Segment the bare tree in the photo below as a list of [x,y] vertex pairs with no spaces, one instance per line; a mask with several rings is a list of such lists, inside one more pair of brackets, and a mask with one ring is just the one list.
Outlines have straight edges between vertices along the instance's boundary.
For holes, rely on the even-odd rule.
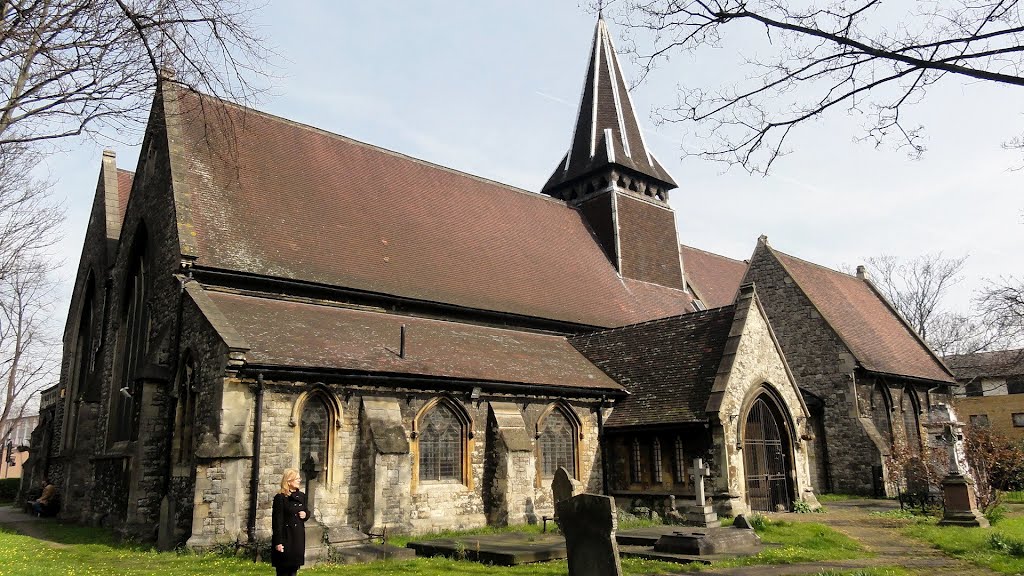
[[996,281],[989,281],[982,289],[976,299],[976,305],[988,323],[996,326],[1017,344],[1021,344],[1024,339],[1024,281],[1014,277],[1003,277]]
[[985,319],[980,312],[966,313],[949,309],[946,300],[950,289],[962,280],[962,273],[967,257],[947,258],[941,252],[904,260],[887,255],[865,258],[874,284],[911,326],[939,356],[977,352],[1002,346],[1012,339],[1005,329]]
[[32,170],[38,158],[21,144],[0,145],[0,391],[0,431],[9,432],[8,422],[23,415],[32,396],[53,378],[57,368],[56,343],[52,322],[53,294],[52,273],[57,263],[46,253],[57,239],[57,232],[63,220],[63,208],[50,200],[48,183],[33,178]]
[[246,0],[0,0],[0,145],[44,141],[107,129],[120,130],[140,126],[157,83],[172,71],[175,81],[190,88],[235,101],[249,100],[257,91],[253,83],[267,54],[248,19],[253,9]]
[[[632,51],[644,68],[644,75],[670,56],[724,44],[727,33],[751,30],[763,32],[767,42],[741,64],[747,78],[715,90],[682,86],[677,104],[661,111],[661,120],[696,125],[703,148],[697,155],[766,173],[785,148],[786,140],[796,126],[837,110],[863,117],[865,138],[880,144],[891,139],[915,157],[923,152],[922,127],[906,123],[902,110],[920,101],[931,85],[950,76],[1023,87],[1024,22],[1018,0],[960,0],[890,3],[879,0],[812,0],[796,3],[783,0],[632,0],[619,10],[620,19],[634,31]],[[1024,141],[1020,137],[1009,139],[1007,146],[1023,147]]]

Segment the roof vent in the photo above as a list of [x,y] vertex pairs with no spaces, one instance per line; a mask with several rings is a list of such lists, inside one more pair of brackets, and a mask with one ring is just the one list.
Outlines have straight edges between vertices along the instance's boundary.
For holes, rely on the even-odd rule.
[[870,280],[870,275],[864,265],[858,265],[856,269],[856,275],[858,279],[865,280]]

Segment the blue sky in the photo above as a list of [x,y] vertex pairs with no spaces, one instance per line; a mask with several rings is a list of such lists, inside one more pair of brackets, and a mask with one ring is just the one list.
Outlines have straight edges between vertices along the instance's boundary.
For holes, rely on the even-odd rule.
[[[964,303],[983,277],[1024,274],[1024,199],[1022,192],[1024,153],[1002,151],[1000,143],[1024,131],[1020,97],[1009,87],[953,81],[932,88],[923,103],[908,113],[929,130],[928,151],[921,161],[910,160],[900,152],[855,142],[859,119],[841,112],[802,127],[789,144],[792,152],[775,165],[772,176],[761,177],[694,158],[680,160],[682,146],[693,147],[674,126],[655,127],[648,118],[653,108],[673,103],[680,80],[712,86],[739,56],[756,52],[761,39],[736,35],[718,48],[675,58],[631,93],[650,146],[681,187],[671,193],[681,242],[739,259],[748,258],[760,233],[777,249],[831,267],[854,266],[868,256],[884,253],[907,257],[940,250],[951,256],[969,255],[966,279],[953,296]],[[281,56],[273,63],[271,88],[258,105],[262,110],[403,153],[537,192],[569,145],[596,16],[574,2],[541,1],[293,2],[273,0],[255,16],[268,43]],[[46,166],[69,210],[65,239],[59,248],[65,260],[62,311],[66,309],[104,146],[117,150],[119,167],[134,170],[138,152],[134,146],[102,141],[70,144],[67,151],[51,156]],[[637,68],[626,58],[622,62],[627,78],[636,78]],[[612,23],[612,34],[618,39],[624,31]]]

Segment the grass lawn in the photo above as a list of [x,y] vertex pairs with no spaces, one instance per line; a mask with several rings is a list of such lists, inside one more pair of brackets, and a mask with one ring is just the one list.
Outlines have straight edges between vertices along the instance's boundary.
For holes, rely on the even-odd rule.
[[[54,523],[39,524],[47,540],[36,539],[0,529],[0,576],[47,576],[54,575],[89,576],[113,575],[124,576],[260,575],[273,574],[272,568],[266,563],[255,564],[244,558],[218,554],[160,553],[146,547],[116,542],[107,531]],[[715,567],[785,563],[866,557],[861,547],[846,537],[822,525],[772,522],[759,532],[765,543],[776,543],[757,556],[718,563]],[[450,576],[454,574],[529,576],[564,576],[567,572],[566,561],[559,561],[506,568],[440,558],[422,559],[391,561],[352,566],[322,565],[302,570],[299,574],[353,576],[384,576],[395,575]],[[676,574],[687,571],[699,571],[703,566],[630,559],[622,559],[623,572],[630,576]],[[879,570],[827,572],[827,576],[904,576],[903,572]],[[397,538],[394,543],[405,544]]]
[[831,502],[836,502],[854,500],[861,500],[870,498],[866,496],[847,494],[840,494],[825,493],[821,494],[816,494],[816,498],[820,503],[825,504]]
[[1024,572],[1024,516],[1011,516],[1000,521],[990,529],[968,528],[949,526],[938,526],[934,520],[909,526],[904,529],[907,534],[925,541],[948,554],[1004,574],[1016,574]]

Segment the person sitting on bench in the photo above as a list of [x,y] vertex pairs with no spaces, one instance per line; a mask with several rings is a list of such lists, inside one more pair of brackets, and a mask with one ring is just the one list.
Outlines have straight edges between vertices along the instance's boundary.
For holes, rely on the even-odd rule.
[[34,513],[38,516],[51,516],[56,512],[55,507],[57,500],[57,487],[51,483],[48,478],[43,477],[43,487],[42,492],[39,498],[30,502]]

